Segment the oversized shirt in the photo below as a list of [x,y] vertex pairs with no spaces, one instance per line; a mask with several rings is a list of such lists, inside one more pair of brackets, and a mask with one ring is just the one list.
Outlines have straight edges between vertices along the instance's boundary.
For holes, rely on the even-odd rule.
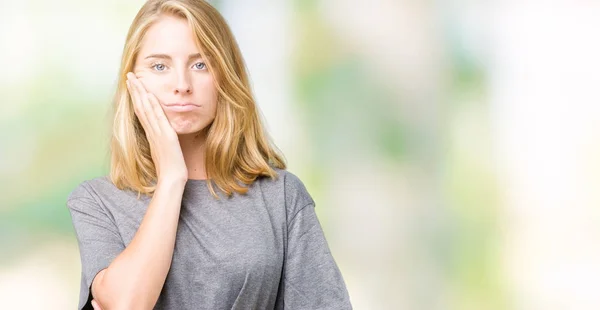
[[[314,201],[299,178],[287,170],[277,169],[277,179],[261,177],[251,184],[246,194],[235,193],[230,197],[220,194],[220,200],[211,195],[206,180],[188,180],[184,189],[171,266],[154,309],[352,309],[347,289],[341,273],[333,257],[316,214]],[[79,305],[78,309],[91,309],[91,284],[98,272],[107,267],[131,242],[141,223],[151,199],[144,195],[137,199],[137,193],[129,190],[120,190],[105,176],[81,182],[68,196],[67,203],[78,242],[82,268]]]

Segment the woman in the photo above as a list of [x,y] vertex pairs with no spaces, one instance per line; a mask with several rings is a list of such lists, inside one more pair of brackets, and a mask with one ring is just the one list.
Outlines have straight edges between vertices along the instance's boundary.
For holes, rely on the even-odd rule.
[[263,131],[258,111],[251,93],[243,59],[233,36],[222,16],[206,2],[197,0],[150,0],[143,6],[130,27],[124,50],[114,105],[114,121],[111,145],[111,175],[84,181],[72,191],[67,200],[81,253],[82,271],[79,309],[259,309],[352,309],[343,278],[331,254],[314,209],[315,203],[301,181],[293,174],[286,171],[284,162]]

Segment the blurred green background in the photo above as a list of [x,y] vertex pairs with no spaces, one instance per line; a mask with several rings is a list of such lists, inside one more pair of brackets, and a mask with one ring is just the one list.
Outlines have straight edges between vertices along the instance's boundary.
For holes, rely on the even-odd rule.
[[[301,178],[317,203],[317,211],[334,256],[344,276],[355,309],[600,309],[600,296],[594,288],[600,284],[600,210],[600,144],[600,79],[599,2],[556,3],[485,1],[417,1],[401,0],[351,1],[333,0],[243,1],[211,1],[227,18],[245,57],[257,100],[271,135],[286,156],[290,170]],[[0,6],[0,102],[0,299],[3,309],[75,309],[79,292],[80,263],[76,240],[65,198],[81,181],[108,174],[109,109],[126,32],[142,1],[1,1]]]

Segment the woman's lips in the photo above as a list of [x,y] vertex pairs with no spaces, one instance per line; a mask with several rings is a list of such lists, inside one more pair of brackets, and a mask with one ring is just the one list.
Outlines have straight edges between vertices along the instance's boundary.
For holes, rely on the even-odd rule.
[[191,111],[195,109],[199,108],[199,106],[195,104],[187,102],[185,103],[175,103],[165,104],[164,107],[165,109],[176,112],[184,112]]

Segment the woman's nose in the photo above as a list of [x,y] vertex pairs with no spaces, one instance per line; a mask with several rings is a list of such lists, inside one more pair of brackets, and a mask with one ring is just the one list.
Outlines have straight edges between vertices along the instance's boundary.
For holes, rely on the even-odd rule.
[[192,87],[188,77],[186,73],[180,73],[178,74],[177,75],[177,80],[175,86],[174,92],[177,94],[191,94],[192,92]]

